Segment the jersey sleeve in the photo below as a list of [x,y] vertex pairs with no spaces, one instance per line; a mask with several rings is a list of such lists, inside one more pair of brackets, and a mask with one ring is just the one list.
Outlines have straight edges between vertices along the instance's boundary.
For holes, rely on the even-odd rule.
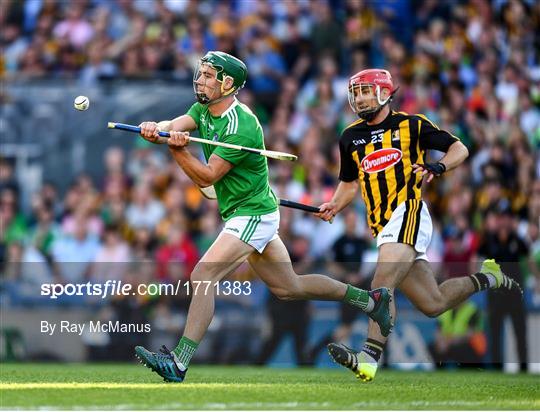
[[339,143],[340,155],[340,165],[339,180],[346,182],[350,182],[354,181],[358,179],[359,173],[357,165],[352,158],[352,155],[348,151],[347,145],[342,135]]
[[[218,146],[212,153],[231,163],[234,165],[238,165],[248,156],[252,154],[252,153],[234,149]],[[249,139],[240,135],[236,134],[232,134],[225,137],[223,141],[225,143],[251,147]]]
[[439,129],[438,127],[423,115],[416,115],[420,121],[420,146],[422,150],[431,149],[443,152],[447,152],[451,145],[459,140],[459,138],[444,130]]
[[195,122],[197,126],[197,129],[200,129],[200,119],[202,111],[202,106],[199,102],[195,102],[186,113],[188,116],[192,117]]

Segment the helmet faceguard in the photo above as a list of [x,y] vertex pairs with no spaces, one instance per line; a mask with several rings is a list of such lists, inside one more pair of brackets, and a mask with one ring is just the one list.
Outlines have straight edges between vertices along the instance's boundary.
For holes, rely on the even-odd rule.
[[[218,98],[219,94],[217,86],[211,87],[207,83],[213,78],[218,79],[217,73],[218,69],[212,66],[211,64],[199,61],[194,73],[193,82],[194,93],[198,102],[204,104],[215,103]],[[211,90],[206,92],[202,91],[206,88]],[[221,88],[223,88],[223,81],[221,81]]]
[[[349,81],[348,99],[352,110],[361,118],[368,121],[372,120],[381,111],[383,107],[391,101],[394,94],[397,90],[394,86],[389,72],[385,70],[375,69],[368,69],[360,72],[351,77]],[[383,98],[383,90],[388,90],[387,96]]]
[[[198,102],[202,104],[214,104],[224,99],[231,94],[236,94],[244,85],[247,78],[247,69],[244,63],[240,60],[226,53],[220,52],[208,52],[204,57],[200,59],[194,73],[193,82],[194,92]],[[220,84],[220,86],[209,87],[208,83],[214,77]],[[228,79],[232,80],[232,87],[225,91],[225,83]],[[210,88],[210,91],[201,91],[204,88]]]

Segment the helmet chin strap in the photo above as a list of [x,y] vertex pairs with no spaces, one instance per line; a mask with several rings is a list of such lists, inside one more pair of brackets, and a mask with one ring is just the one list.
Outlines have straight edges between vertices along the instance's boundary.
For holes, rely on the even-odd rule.
[[386,104],[385,105],[379,106],[376,110],[372,111],[365,113],[367,112],[362,113],[358,113],[358,117],[368,122],[373,120],[381,111]]
[[229,89],[231,90],[225,92],[223,88],[223,84],[222,82],[221,90],[223,94],[222,96],[216,99],[210,99],[206,94],[202,93],[196,93],[196,98],[198,102],[204,105],[212,105],[220,102],[231,95],[231,94],[237,90],[234,88]]
[[226,98],[230,96],[228,95],[225,95],[221,96],[221,97],[214,100],[209,101],[208,104],[208,105],[212,105],[220,102]]
[[205,105],[209,103],[210,101],[210,99],[203,93],[196,93],[196,100],[201,104]]

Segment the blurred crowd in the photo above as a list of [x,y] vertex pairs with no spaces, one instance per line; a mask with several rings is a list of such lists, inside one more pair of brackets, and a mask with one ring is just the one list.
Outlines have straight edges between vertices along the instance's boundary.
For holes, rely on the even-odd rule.
[[[424,114],[439,126],[455,134],[467,145],[471,154],[465,165],[424,187],[433,217],[435,231],[429,254],[441,278],[475,272],[474,263],[484,254],[509,247],[521,281],[540,292],[540,256],[540,2],[530,0],[403,0],[397,1],[327,0],[271,1],[257,0],[205,1],[191,0],[30,0],[0,2],[1,76],[4,82],[44,78],[72,78],[87,86],[114,79],[141,81],[158,78],[190,85],[194,65],[207,50],[221,50],[243,58],[249,69],[248,83],[238,97],[255,111],[264,127],[267,148],[299,154],[299,163],[270,162],[271,183],[280,197],[317,205],[331,198],[339,167],[338,139],[341,130],[356,118],[347,103],[347,80],[350,75],[369,66],[389,69],[400,88],[392,104],[396,110]],[[112,146],[103,156],[104,178],[100,182],[88,175],[79,175],[65,193],[60,193],[54,182],[47,182],[32,198],[32,214],[23,214],[18,206],[18,183],[8,158],[0,160],[3,278],[24,278],[23,262],[42,262],[44,271],[32,271],[32,282],[53,279],[64,282],[130,277],[159,281],[189,278],[190,270],[221,230],[215,202],[205,200],[165,152],[141,142],[130,152]],[[331,226],[304,214],[282,208],[280,234],[299,261],[321,262],[335,258],[330,251],[347,226],[341,217]],[[353,206],[359,217],[356,232],[373,250],[374,246],[366,227],[360,199]],[[151,270],[124,262],[155,261]],[[76,268],[62,269],[61,262],[85,262]],[[114,264],[112,270],[95,264],[99,262]],[[357,261],[374,259],[368,252]],[[442,154],[429,153],[433,160]]]

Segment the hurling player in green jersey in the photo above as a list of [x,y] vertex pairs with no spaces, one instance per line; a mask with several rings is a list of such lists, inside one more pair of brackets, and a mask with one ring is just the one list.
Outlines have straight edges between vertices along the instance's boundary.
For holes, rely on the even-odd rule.
[[[299,276],[294,272],[288,252],[278,234],[279,221],[278,200],[269,185],[267,161],[263,156],[228,148],[202,145],[207,164],[201,162],[186,149],[190,130],[198,130],[201,138],[256,148],[264,149],[264,138],[261,125],[249,108],[237,100],[236,93],[243,87],[247,77],[247,68],[242,61],[226,53],[215,51],[206,54],[200,61],[194,76],[194,90],[197,100],[186,114],[169,121],[141,123],[141,135],[150,142],[157,143],[159,131],[169,131],[168,147],[176,162],[193,181],[202,188],[214,185],[221,215],[225,223],[223,230],[192,272],[190,278],[194,286],[184,332],[176,348],[171,352],[164,346],[160,352],[152,352],[140,346],[135,347],[136,354],[143,363],[168,381],[182,382],[191,359],[212,320],[214,312],[214,285],[247,260],[259,276],[276,296],[282,299],[311,299],[344,301],[367,313],[389,335],[392,321],[389,311],[390,294],[387,288],[365,291],[318,274]],[[213,286],[195,288],[196,282],[205,282]]]

